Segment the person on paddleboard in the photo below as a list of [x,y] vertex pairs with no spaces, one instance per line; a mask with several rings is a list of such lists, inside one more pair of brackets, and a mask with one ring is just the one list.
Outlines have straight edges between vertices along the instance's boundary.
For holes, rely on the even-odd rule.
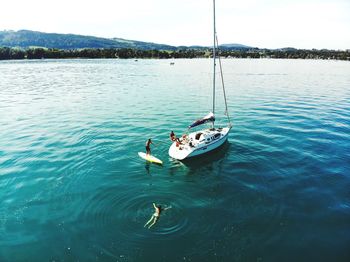
[[149,222],[148,220],[144,226],[145,228],[148,224],[149,225],[148,228],[151,228],[158,220],[160,216],[161,212],[171,208],[171,205],[170,207],[166,207],[164,208],[160,205],[155,205],[157,204],[153,203],[153,207],[155,208],[155,212],[149,220]]
[[151,138],[149,138],[146,143],[146,155],[151,155],[150,143],[151,144],[153,144]]

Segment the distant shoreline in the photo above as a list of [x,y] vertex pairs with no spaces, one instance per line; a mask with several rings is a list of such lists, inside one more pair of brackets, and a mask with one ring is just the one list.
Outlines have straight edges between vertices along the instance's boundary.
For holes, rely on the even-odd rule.
[[[49,59],[65,59],[80,58],[99,59],[103,58],[138,59],[165,59],[188,58],[209,58],[212,54],[212,49],[207,49],[186,48],[175,50],[144,50],[129,48],[95,48],[73,49],[42,48],[38,47],[25,49],[9,47],[0,47],[0,60]],[[237,50],[220,49],[219,56],[226,58],[248,58],[257,59],[264,58],[287,59],[310,59],[333,60],[337,60],[350,61],[350,50],[343,51],[327,50],[318,50],[314,49],[310,50],[292,49],[280,49],[276,50],[266,49],[253,48]]]

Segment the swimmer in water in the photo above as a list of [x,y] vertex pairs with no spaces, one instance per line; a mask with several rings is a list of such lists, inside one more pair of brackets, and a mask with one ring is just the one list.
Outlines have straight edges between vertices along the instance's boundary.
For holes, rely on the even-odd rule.
[[158,220],[160,216],[161,212],[171,208],[171,205],[170,207],[166,207],[164,208],[160,205],[155,205],[157,204],[153,203],[153,207],[155,208],[155,212],[149,220],[144,226],[145,228],[148,224],[149,225],[148,228],[151,228]]

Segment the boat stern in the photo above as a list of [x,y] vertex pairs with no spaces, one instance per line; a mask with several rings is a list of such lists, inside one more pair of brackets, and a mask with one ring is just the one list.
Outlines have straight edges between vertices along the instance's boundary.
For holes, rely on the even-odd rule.
[[189,148],[190,147],[186,145],[182,145],[175,142],[173,142],[173,143],[170,147],[168,152],[170,157],[175,158],[173,159],[181,160],[185,159],[188,155],[192,153],[193,149]]

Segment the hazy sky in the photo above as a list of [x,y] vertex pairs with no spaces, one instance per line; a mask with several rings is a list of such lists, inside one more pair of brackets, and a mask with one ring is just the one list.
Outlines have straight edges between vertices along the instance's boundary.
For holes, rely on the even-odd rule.
[[[115,37],[175,45],[212,45],[212,0],[90,0],[3,0],[1,4],[0,23],[0,30],[13,30],[26,29],[46,32],[69,33],[107,37]],[[217,18],[217,30],[220,43],[239,43],[264,48],[294,47],[299,48],[309,48],[350,49],[350,0],[216,0]]]

